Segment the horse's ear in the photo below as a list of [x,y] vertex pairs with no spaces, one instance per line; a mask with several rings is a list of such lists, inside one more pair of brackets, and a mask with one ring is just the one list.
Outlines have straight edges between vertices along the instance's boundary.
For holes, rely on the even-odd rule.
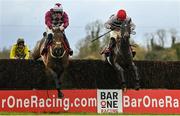
[[130,17],[129,23],[132,21]]
[[127,23],[130,24],[132,20],[130,19],[132,18],[128,18]]

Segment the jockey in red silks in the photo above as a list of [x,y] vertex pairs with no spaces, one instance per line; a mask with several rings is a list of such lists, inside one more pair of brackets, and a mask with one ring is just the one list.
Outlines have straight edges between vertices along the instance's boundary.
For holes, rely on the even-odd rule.
[[[113,14],[110,18],[105,24],[105,26],[107,29],[111,29],[112,31],[110,33],[110,42],[108,48],[107,48],[101,52],[101,54],[105,54],[109,56],[109,53],[110,55],[112,51],[115,46],[116,41],[117,37],[117,36],[121,37],[121,30],[120,28],[122,24],[130,24],[130,30],[131,32],[129,33],[133,33],[135,28],[135,24],[132,22],[131,18],[127,16],[126,11],[122,9],[121,9],[116,13],[118,14]],[[132,50],[133,56],[133,58],[136,53],[135,50],[134,51],[131,47],[130,49]]]
[[[47,37],[45,41],[45,45],[42,51],[41,55],[42,55],[46,53],[47,53],[48,45],[52,42],[53,34],[53,30],[52,32],[53,27],[57,27],[58,26],[61,31],[64,32],[64,30],[68,27],[69,23],[69,19],[67,13],[64,11],[63,10],[62,5],[60,3],[56,3],[54,7],[55,8],[52,8],[48,11],[46,12],[45,17],[45,23],[47,27]],[[65,32],[64,35],[64,41],[67,46],[67,47],[69,50],[69,54],[72,55],[73,53],[73,51],[70,47],[68,40],[65,35]]]

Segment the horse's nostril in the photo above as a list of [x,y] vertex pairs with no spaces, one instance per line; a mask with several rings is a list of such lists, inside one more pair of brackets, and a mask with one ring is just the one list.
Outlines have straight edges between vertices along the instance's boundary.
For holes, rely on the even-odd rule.
[[63,54],[64,50],[62,47],[60,50],[61,54]]
[[57,55],[59,52],[60,54],[60,49],[58,47],[56,50]]

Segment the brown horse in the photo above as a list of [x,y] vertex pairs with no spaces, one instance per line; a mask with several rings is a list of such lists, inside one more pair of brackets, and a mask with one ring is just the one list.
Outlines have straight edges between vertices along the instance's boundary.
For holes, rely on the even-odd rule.
[[54,32],[53,39],[51,45],[49,45],[47,54],[43,55],[40,55],[41,51],[42,52],[45,42],[44,40],[46,39],[45,37],[40,41],[38,41],[36,46],[32,55],[33,59],[39,59],[37,58],[41,57],[44,63],[46,68],[46,72],[55,79],[56,88],[58,92],[58,97],[61,98],[64,96],[62,92],[60,91],[61,89],[61,85],[60,80],[64,75],[64,73],[69,64],[69,56],[67,48],[64,42],[64,37],[63,32],[62,32],[57,28],[58,29],[53,29],[53,34]]

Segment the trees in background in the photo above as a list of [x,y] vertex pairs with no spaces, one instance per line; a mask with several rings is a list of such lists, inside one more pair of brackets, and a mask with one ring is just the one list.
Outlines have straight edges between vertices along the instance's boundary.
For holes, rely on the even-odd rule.
[[[153,33],[155,34],[150,33],[145,36],[147,40],[150,40],[147,45],[147,53],[145,55],[145,60],[165,60],[163,61],[172,60],[180,60],[179,58],[180,54],[180,44],[175,41],[178,39],[177,32],[175,29],[170,29],[169,31],[163,30],[165,29],[161,29],[156,31],[158,32]],[[169,47],[165,47],[165,43],[167,42],[167,38],[170,39],[171,39],[171,46]]]
[[10,52],[10,48],[3,48],[0,52],[0,59],[9,59]]
[[78,51],[78,55],[77,53],[76,58],[87,59],[101,59],[102,57],[99,53],[101,49],[101,44],[102,46],[100,39],[97,40],[93,42],[90,41],[94,39],[95,39],[100,36],[100,35],[103,31],[103,24],[99,21],[98,20],[96,21],[91,23],[87,25],[86,26],[86,32],[87,34],[85,38],[79,41],[79,42],[76,47],[77,47]]

